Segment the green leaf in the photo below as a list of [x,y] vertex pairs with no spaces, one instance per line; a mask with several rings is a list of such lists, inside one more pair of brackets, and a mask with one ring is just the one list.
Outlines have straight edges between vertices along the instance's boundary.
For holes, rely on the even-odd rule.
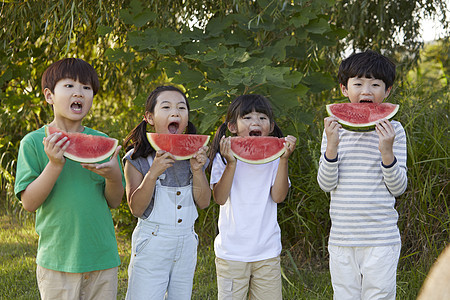
[[233,21],[233,15],[229,15],[227,16],[213,17],[213,18],[209,20],[205,30],[208,35],[211,36],[218,36],[223,33],[223,31],[227,30],[230,31],[230,29],[229,28]]
[[193,70],[186,69],[181,71],[176,75],[174,76],[173,81],[173,82],[177,83],[184,84],[187,89],[191,89],[198,88],[200,84],[204,79],[203,74],[200,72]]
[[300,84],[293,88],[280,88],[275,86],[269,88],[270,97],[273,101],[280,109],[285,111],[293,107],[298,106],[299,101],[301,101],[301,97],[306,95],[306,94],[309,89],[308,87],[302,84]]
[[305,30],[311,33],[320,34],[322,34],[330,30],[330,25],[329,25],[327,20],[323,18],[319,18],[317,19],[311,20],[309,24],[306,27],[305,25]]
[[157,14],[147,9],[135,15],[132,20],[133,24],[138,28],[139,28],[147,24],[148,22],[156,20],[157,16]]
[[113,28],[109,26],[99,25],[98,24],[96,31],[99,36],[105,36],[110,33],[112,32]]
[[125,62],[129,62],[133,60],[134,59],[134,55],[135,54],[126,52],[122,49],[114,49],[108,48],[107,50],[106,48],[105,54],[107,58],[109,61],[113,61],[124,60]]
[[303,77],[303,74],[297,71],[293,71],[293,72],[286,74],[284,74],[284,80],[287,86],[295,86],[298,84],[299,84]]
[[265,56],[268,57],[273,57],[276,61],[281,61],[285,60],[286,56],[286,47],[289,46],[295,46],[296,42],[295,38],[291,36],[288,36],[276,42],[274,46],[268,47],[267,47],[265,52],[266,52]]
[[293,25],[295,27],[302,27],[308,24],[311,14],[309,8],[306,12],[302,11],[302,12],[297,13],[291,17],[289,21],[289,25]]
[[303,81],[310,88],[311,92],[316,93],[318,93],[325,90],[329,90],[335,87],[336,84],[334,80],[331,76],[331,75],[319,72],[315,72],[304,78]]

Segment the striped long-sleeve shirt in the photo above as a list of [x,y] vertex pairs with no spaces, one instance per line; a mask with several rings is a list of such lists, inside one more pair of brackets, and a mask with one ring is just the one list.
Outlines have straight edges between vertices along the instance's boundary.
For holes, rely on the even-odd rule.
[[332,225],[329,240],[329,245],[346,246],[382,246],[400,243],[400,234],[397,226],[398,214],[395,208],[395,197],[400,195],[405,191],[407,184],[407,172],[406,163],[407,155],[405,131],[400,123],[396,121],[392,121],[396,136],[393,145],[393,149],[396,160],[391,166],[383,166],[381,162],[381,154],[378,148],[379,140],[376,131],[364,132],[354,132],[343,129],[339,129],[338,161],[328,161],[324,156],[327,142],[325,131],[322,139],[320,164],[317,179],[321,189],[331,194],[330,215]]

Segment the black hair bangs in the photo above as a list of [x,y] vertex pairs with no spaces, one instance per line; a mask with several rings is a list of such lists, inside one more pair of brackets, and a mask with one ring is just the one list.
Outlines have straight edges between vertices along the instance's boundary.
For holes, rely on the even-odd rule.
[[[393,82],[395,78],[390,78],[389,74],[391,69],[390,67],[383,63],[378,60],[368,61],[367,65],[363,66],[360,65],[354,66],[355,68],[349,70],[349,78],[354,77],[363,78],[372,78],[379,79],[385,81],[387,86],[391,86],[392,84],[388,84],[389,82]],[[353,72],[353,74],[350,73]]]
[[340,65],[338,75],[339,83],[347,87],[348,79],[351,78],[373,78],[381,80],[386,84],[386,89],[392,86],[394,82],[396,69],[395,64],[386,57],[374,51],[368,50],[369,51],[353,54],[343,61]]
[[69,78],[76,81],[77,79],[81,83],[91,85],[95,95],[99,89],[99,80],[97,75],[92,66],[87,63],[83,61],[77,60],[68,60],[66,64],[61,64],[61,71],[60,69],[61,78]]
[[273,120],[273,113],[270,104],[267,99],[259,95],[242,95],[244,96],[240,96],[243,98],[238,109],[238,117],[241,117],[254,111],[259,113],[263,113],[267,115],[272,122]]
[[88,63],[81,59],[75,58],[66,58],[56,62],[52,64],[44,71],[41,82],[42,90],[46,88],[50,89],[53,94],[54,88],[57,82],[65,78],[67,78],[86,84],[91,85],[94,95],[96,95],[98,91],[100,86],[98,76],[94,68]]

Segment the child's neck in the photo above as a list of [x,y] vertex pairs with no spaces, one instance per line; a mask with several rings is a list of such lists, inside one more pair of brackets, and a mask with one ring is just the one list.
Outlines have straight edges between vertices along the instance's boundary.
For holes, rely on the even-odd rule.
[[84,131],[84,127],[81,123],[81,121],[77,122],[66,121],[58,120],[54,119],[48,126],[55,127],[66,132],[82,132]]

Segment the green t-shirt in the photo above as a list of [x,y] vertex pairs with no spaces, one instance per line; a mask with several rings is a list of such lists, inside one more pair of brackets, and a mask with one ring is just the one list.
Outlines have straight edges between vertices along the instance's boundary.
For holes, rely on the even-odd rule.
[[[64,167],[47,199],[36,211],[36,231],[39,235],[39,239],[36,262],[42,267],[52,270],[75,273],[80,273],[111,268],[120,265],[120,261],[111,213],[104,195],[105,179],[101,176],[81,167],[80,163],[67,159]],[[21,192],[39,176],[49,161],[44,149],[42,141],[45,135],[44,127],[26,135],[21,141],[18,155],[15,188],[15,194],[20,200]],[[94,135],[107,135],[86,127],[82,133]],[[122,183],[124,186],[124,178],[122,173]]]

